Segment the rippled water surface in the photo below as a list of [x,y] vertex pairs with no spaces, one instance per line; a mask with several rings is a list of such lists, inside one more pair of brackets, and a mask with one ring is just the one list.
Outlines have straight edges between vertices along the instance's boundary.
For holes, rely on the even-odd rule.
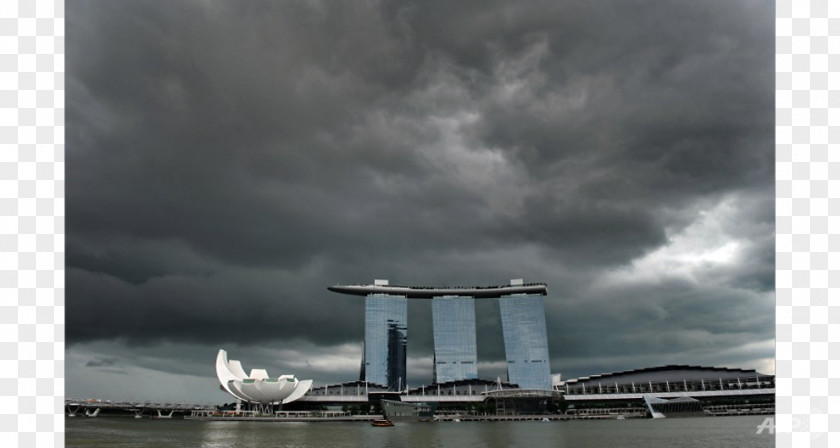
[[767,431],[756,435],[757,426],[764,420],[764,416],[740,416],[740,417],[665,419],[657,420],[641,419],[598,421],[528,422],[479,422],[399,423],[393,427],[373,427],[366,423],[278,423],[256,422],[206,422],[179,420],[158,420],[123,418],[66,418],[66,447],[199,447],[203,448],[274,447],[454,447],[458,448],[479,447],[667,447],[671,448],[714,447],[774,447],[774,438]]

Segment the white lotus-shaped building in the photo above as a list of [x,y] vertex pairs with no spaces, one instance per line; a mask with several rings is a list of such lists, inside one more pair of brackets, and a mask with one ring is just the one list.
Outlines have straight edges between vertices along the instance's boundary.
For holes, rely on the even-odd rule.
[[239,360],[228,360],[227,351],[219,350],[216,362],[216,373],[222,389],[236,398],[247,402],[265,404],[290,403],[302,397],[312,387],[312,380],[304,380],[300,381],[292,375],[282,375],[277,378],[269,378],[267,371],[263,369],[252,369],[250,375],[246,375]]

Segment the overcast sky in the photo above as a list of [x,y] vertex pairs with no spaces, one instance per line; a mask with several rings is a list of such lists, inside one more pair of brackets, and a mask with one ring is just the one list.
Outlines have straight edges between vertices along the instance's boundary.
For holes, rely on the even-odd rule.
[[[498,285],[515,278],[549,284],[545,302],[552,371],[566,378],[618,370],[682,363],[774,370],[774,4],[763,0],[679,1],[411,2],[389,1],[135,1],[77,0],[67,4],[66,145],[67,251],[66,396],[221,403],[232,399],[218,390],[213,363],[220,347],[247,368],[266,368],[272,376],[291,373],[320,385],[357,379],[363,342],[364,299],[328,292],[326,286],[386,279],[401,285]],[[413,300],[409,307],[409,385],[431,383],[433,353],[429,302]],[[479,376],[504,379],[504,350],[496,301],[477,301]]]

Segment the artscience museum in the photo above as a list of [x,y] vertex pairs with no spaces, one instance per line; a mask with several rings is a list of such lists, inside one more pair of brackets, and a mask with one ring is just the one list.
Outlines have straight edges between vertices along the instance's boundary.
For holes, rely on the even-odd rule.
[[264,405],[286,404],[297,400],[305,395],[312,386],[312,380],[299,380],[292,375],[281,375],[276,378],[270,378],[265,369],[253,369],[247,375],[239,360],[229,360],[226,350],[219,350],[216,362],[216,369],[217,377],[220,383],[220,388],[239,400],[248,403]]

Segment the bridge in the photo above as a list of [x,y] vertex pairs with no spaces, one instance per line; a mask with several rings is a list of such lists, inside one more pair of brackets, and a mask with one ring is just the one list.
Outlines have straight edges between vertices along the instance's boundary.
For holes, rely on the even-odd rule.
[[87,417],[97,417],[101,414],[134,414],[134,418],[171,418],[176,414],[184,415],[199,410],[211,411],[216,409],[216,405],[183,403],[151,402],[113,401],[107,400],[85,400],[65,399],[65,412],[68,417],[82,416]]

